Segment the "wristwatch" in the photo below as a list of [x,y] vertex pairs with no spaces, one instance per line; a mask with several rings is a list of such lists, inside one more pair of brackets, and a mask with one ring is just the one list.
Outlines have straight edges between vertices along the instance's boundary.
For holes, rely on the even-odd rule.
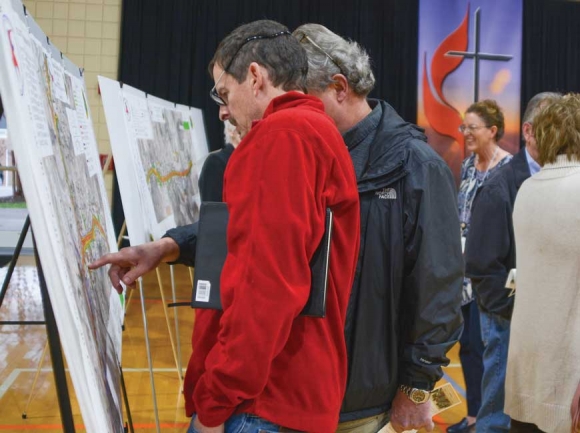
[[399,385],[399,390],[405,394],[413,403],[418,404],[416,405],[426,403],[429,399],[431,392],[411,387],[406,385]]

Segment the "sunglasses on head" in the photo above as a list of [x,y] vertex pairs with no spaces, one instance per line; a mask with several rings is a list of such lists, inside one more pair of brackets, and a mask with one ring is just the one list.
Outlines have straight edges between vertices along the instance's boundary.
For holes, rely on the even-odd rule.
[[215,85],[213,87],[210,91],[210,96],[214,102],[216,102],[219,106],[223,106],[228,105],[223,99],[217,92],[217,86],[219,82],[231,66],[234,60],[240,51],[243,46],[252,41],[262,39],[270,39],[275,38],[279,36],[286,35],[291,35],[290,31],[283,31],[268,35],[257,35],[251,36],[245,39],[238,48],[216,81]]

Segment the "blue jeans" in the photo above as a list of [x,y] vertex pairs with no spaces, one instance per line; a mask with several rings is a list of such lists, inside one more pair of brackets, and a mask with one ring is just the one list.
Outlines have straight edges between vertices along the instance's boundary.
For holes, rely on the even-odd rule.
[[[242,413],[233,415],[225,422],[225,433],[271,433],[280,431],[280,426],[277,425],[255,415]],[[196,416],[195,414],[192,419],[187,433],[199,433],[193,426]]]
[[504,413],[506,368],[510,331],[510,321],[496,314],[480,311],[481,330],[484,347],[483,361],[484,369],[482,384],[482,404],[477,416],[477,432],[493,433],[498,432],[510,432],[510,417]]
[[479,309],[476,301],[473,301],[461,307],[462,313],[464,320],[464,327],[463,332],[460,338],[460,349],[459,354],[466,386],[466,391],[468,414],[470,416],[476,417],[479,411],[481,404],[481,388],[483,372],[483,346],[480,327]]

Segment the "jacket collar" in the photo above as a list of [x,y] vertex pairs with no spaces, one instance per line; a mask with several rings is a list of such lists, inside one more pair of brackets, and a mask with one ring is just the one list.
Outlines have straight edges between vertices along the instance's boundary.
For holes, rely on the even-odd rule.
[[324,112],[324,106],[321,100],[313,96],[304,94],[304,93],[296,91],[289,91],[277,97],[273,98],[264,113],[262,119],[251,122],[253,127],[261,121],[265,119],[269,116],[279,111],[300,106],[301,107]]
[[373,106],[378,103],[382,108],[382,117],[377,128],[377,133],[370,149],[367,168],[359,180],[359,191],[364,191],[382,186],[406,175],[407,154],[406,143],[408,139],[417,139],[426,142],[426,137],[422,129],[403,120],[389,104],[384,101],[369,99],[369,103]]

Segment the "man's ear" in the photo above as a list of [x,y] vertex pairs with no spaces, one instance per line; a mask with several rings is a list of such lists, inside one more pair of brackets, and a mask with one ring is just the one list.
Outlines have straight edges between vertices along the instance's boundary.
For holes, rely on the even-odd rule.
[[259,92],[263,87],[265,83],[265,79],[264,72],[265,74],[265,69],[261,67],[258,63],[252,62],[248,68],[248,74],[250,78],[251,82],[252,90],[254,96],[257,96]]
[[335,74],[332,78],[334,82],[330,86],[335,90],[337,97],[337,102],[341,103],[346,100],[348,93],[349,89],[349,85],[348,81],[344,75],[340,74]]
[[532,124],[528,122],[524,122],[522,126],[522,133],[525,141],[528,142],[532,137],[533,139],[533,128]]

